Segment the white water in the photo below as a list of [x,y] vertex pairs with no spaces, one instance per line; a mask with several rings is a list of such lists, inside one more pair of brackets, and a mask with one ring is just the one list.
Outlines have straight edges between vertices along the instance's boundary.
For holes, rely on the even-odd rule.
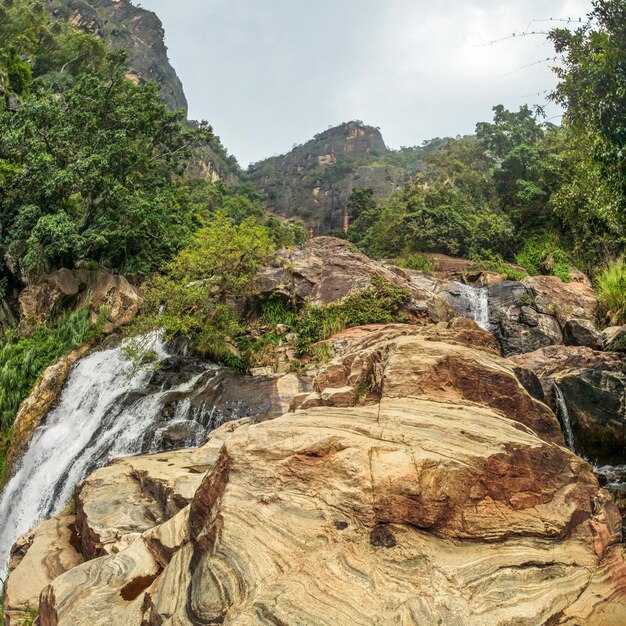
[[565,399],[561,389],[556,382],[553,382],[553,388],[554,388],[557,405],[557,416],[561,423],[567,446],[571,451],[575,452],[575,445],[573,432],[572,430],[570,418]]
[[474,320],[479,326],[485,330],[490,330],[491,326],[489,320],[489,308],[488,289],[475,287],[455,281],[454,285],[458,290],[460,302],[459,313],[463,316]]
[[[4,578],[12,545],[18,537],[41,521],[57,513],[65,507],[78,483],[97,467],[101,467],[113,458],[140,453],[144,435],[149,426],[160,419],[161,409],[166,391],[146,395],[128,396],[145,388],[151,373],[147,370],[135,366],[127,357],[122,347],[95,353],[79,361],[73,369],[56,406],[48,415],[43,425],[37,428],[15,472],[0,496],[0,578]],[[149,340],[159,362],[168,356],[160,339],[155,336]],[[182,392],[191,389],[199,377],[197,377],[172,391]]]

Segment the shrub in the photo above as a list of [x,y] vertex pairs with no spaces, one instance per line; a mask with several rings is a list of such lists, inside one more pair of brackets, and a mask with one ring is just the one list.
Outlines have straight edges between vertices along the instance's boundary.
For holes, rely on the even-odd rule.
[[484,253],[481,255],[472,257],[472,268],[478,270],[493,272],[501,274],[504,280],[519,281],[523,280],[527,275],[524,271],[517,270],[504,260],[500,255]]
[[525,244],[520,252],[516,256],[516,262],[533,276],[544,274],[556,276],[565,282],[570,282],[570,276],[571,259],[566,251],[559,247],[556,237],[552,236],[529,239]]
[[269,300],[262,305],[261,321],[267,325],[274,326],[274,327],[280,324],[290,326],[294,326],[296,322],[296,314],[287,306],[281,298],[275,295],[272,295]]
[[599,305],[599,314],[611,325],[619,325],[626,324],[626,263],[624,258],[611,262],[597,278],[596,283]]
[[397,259],[395,263],[398,267],[416,271],[431,272],[435,271],[435,266],[432,260],[426,256],[417,254]]
[[351,295],[339,304],[331,304],[325,307],[313,306],[306,307],[298,321],[298,330],[299,334],[296,350],[296,356],[301,357],[310,353],[313,344],[328,338],[340,332],[346,328],[373,323],[405,322],[405,316],[402,310],[403,305],[410,299],[410,290],[394,286],[378,276],[372,276],[372,285],[369,289]]
[[191,241],[173,260],[165,265],[162,273],[147,282],[144,312],[130,331],[137,334],[162,327],[167,338],[183,336],[189,339],[194,350],[217,361],[224,361],[229,354],[233,356],[232,342],[243,330],[237,315],[236,302],[249,294],[252,278],[269,254],[275,249],[267,229],[251,217],[238,224],[219,213],[204,227],[196,232]]

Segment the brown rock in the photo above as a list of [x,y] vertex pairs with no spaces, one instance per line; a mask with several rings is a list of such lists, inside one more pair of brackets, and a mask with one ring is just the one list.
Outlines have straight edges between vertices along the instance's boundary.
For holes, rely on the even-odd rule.
[[621,625],[626,605],[626,569],[617,513],[584,461],[518,427],[512,420],[479,405],[417,399],[388,398],[378,406],[316,409],[294,413],[258,425],[243,425],[207,444],[214,459],[192,502],[187,523],[184,512],[162,535],[167,549],[154,549],[156,528],[145,532],[120,552],[80,565],[53,581],[42,593],[41,626],[80,626],[207,623],[240,624],[356,624],[419,623],[466,624],[563,623]]
[[564,283],[560,278],[552,276],[537,276],[524,279],[523,283],[531,292],[538,311],[544,314],[555,316],[563,326],[568,319],[594,320],[597,307],[597,297],[595,291],[587,284],[583,282],[576,282]]
[[75,309],[88,306],[91,321],[95,322],[102,307],[106,308],[107,314],[103,330],[108,333],[131,322],[137,314],[143,302],[137,291],[123,276],[111,274],[105,271],[91,271],[62,269],[41,278],[38,282],[29,284],[19,295],[20,318],[20,331],[25,334],[31,332],[37,324],[43,323],[50,319],[53,313],[61,308],[68,309]]
[[4,618],[7,625],[20,624],[23,618],[29,617],[23,612],[27,609],[37,610],[40,592],[57,577],[82,563],[83,559],[76,549],[75,515],[64,513],[39,525],[19,538],[13,548],[10,564],[10,575],[4,590]]
[[407,307],[407,313],[416,320],[435,322],[449,320],[454,314],[447,303],[434,293],[414,285],[411,281],[379,263],[354,250],[347,241],[330,237],[318,237],[310,240],[302,249],[284,250],[276,253],[269,265],[257,275],[254,290],[260,300],[266,299],[271,295],[281,294],[290,300],[295,299],[317,305],[325,305],[341,301],[351,294],[369,288],[372,284],[372,276],[379,276],[394,285],[409,289],[413,296]]
[[[449,323],[424,328],[402,325],[390,325],[368,333],[364,336],[351,342],[342,354],[321,370],[314,382],[314,388],[320,395],[323,404],[333,406],[334,393],[325,394],[326,390],[341,388],[359,389],[372,402],[387,398],[416,398],[435,399],[447,402],[472,402],[496,409],[532,429],[542,438],[561,444],[563,440],[558,421],[553,413],[545,405],[531,397],[517,379],[512,363],[498,356],[494,339],[472,321],[458,318]],[[346,406],[343,394],[338,396],[341,400],[340,406]]]

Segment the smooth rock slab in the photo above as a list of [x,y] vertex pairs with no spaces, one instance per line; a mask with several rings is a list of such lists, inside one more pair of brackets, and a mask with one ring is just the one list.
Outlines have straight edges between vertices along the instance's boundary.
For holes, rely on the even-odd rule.
[[543,441],[504,416],[478,405],[391,397],[374,406],[341,408],[325,407],[292,413],[262,424],[245,424],[217,436],[205,446],[215,459],[190,504],[188,524],[183,517],[162,535],[174,553],[167,564],[152,551],[145,532],[123,551],[79,566],[53,581],[42,595],[41,626],[168,625],[212,624],[239,625],[309,624],[335,626],[386,624],[536,624],[621,625],[626,614],[626,568],[620,538],[620,516],[598,485],[587,463],[560,447]]

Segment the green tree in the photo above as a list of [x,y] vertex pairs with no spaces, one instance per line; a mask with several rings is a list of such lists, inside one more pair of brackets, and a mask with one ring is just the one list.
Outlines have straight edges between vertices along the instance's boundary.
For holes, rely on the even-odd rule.
[[32,92],[15,114],[7,111],[0,114],[0,140],[6,152],[0,209],[2,228],[1,236],[5,245],[21,240],[26,243],[28,264],[74,265],[91,262],[126,271],[148,271],[154,269],[189,238],[191,225],[180,195],[175,186],[176,173],[181,171],[197,138],[210,136],[210,127],[203,125],[194,131],[185,125],[182,111],[172,112],[161,102],[155,83],[137,85],[126,78],[126,56],[122,53],[110,54],[101,71],[78,74],[65,89],[56,92],[42,82],[32,83]]
[[162,328],[168,337],[183,336],[190,340],[194,348],[199,352],[219,360],[225,359],[232,349],[230,344],[241,330],[237,312],[237,303],[250,292],[252,278],[268,255],[275,250],[269,230],[250,217],[239,224],[218,212],[210,222],[194,234],[189,244],[162,268],[162,272],[147,283],[144,313],[137,323],[135,330],[141,332],[155,328]]
[[565,107],[564,126],[566,137],[562,168],[562,183],[553,199],[554,208],[566,225],[576,251],[584,261],[589,271],[593,271],[609,257],[623,251],[626,238],[626,2],[622,0],[596,0],[587,23],[574,31],[555,29],[550,36],[556,50],[562,57],[561,65],[554,69],[560,81],[551,98]]

